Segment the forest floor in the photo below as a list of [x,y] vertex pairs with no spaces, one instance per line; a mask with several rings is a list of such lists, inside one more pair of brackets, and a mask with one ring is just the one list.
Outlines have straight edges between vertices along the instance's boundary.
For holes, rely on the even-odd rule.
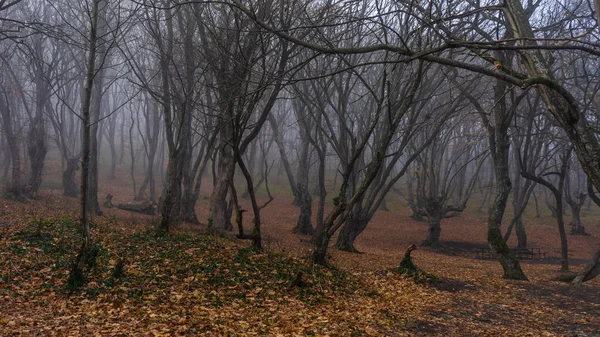
[[[217,238],[204,234],[204,225],[181,224],[172,236],[157,240],[151,230],[157,218],[103,207],[104,216],[93,218],[92,236],[99,249],[97,259],[88,272],[88,284],[74,292],[66,287],[69,266],[78,247],[77,222],[77,199],[61,197],[59,190],[45,189],[35,201],[19,202],[0,198],[0,336],[390,336],[600,336],[600,280],[596,279],[578,287],[552,281],[559,273],[559,247],[558,232],[550,217],[526,217],[529,243],[547,253],[547,259],[522,260],[522,266],[530,281],[504,281],[498,261],[479,259],[476,247],[485,246],[486,224],[484,215],[471,211],[442,223],[442,247],[438,249],[421,248],[413,252],[414,262],[422,269],[436,276],[436,280],[417,280],[395,272],[407,245],[423,241],[428,225],[410,219],[405,208],[379,212],[355,244],[361,254],[344,253],[331,247],[331,269],[311,265],[306,258],[310,253],[309,237],[291,233],[298,211],[282,193],[263,212],[264,252],[252,251],[248,242],[229,237]],[[575,272],[590,258],[600,242],[600,217],[593,213],[584,218],[589,237],[569,236],[571,267]],[[130,201],[131,192],[125,184],[114,183],[100,193],[112,192],[114,204]],[[298,271],[303,272],[304,287],[287,288]],[[207,200],[199,200],[198,219],[208,218]],[[119,276],[115,266],[121,258],[124,262],[123,274]],[[244,213],[248,228],[252,213]]]

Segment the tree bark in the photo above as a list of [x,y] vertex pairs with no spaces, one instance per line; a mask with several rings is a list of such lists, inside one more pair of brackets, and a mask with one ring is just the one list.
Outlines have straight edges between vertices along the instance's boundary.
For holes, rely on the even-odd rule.
[[503,239],[500,227],[508,199],[511,189],[511,183],[508,174],[508,164],[507,166],[508,153],[503,152],[507,152],[508,142],[504,142],[507,150],[500,150],[497,159],[495,159],[496,173],[496,196],[493,203],[488,221],[488,243],[491,249],[498,257],[504,271],[503,277],[508,279],[527,280],[516,257],[508,247]]
[[3,120],[4,131],[6,135],[7,142],[11,157],[12,167],[11,181],[7,190],[10,193],[17,195],[22,195],[23,189],[21,178],[21,159],[17,136],[13,129],[13,124],[10,107],[6,99],[6,93],[0,93],[0,113]]
[[9,180],[8,176],[9,174],[11,163],[11,159],[12,161],[10,146],[9,148],[8,143],[7,141],[5,145],[4,142],[2,148],[4,151],[4,155],[3,160],[4,164],[2,177],[0,183],[7,184],[8,184]]
[[118,161],[116,145],[116,116],[118,115],[114,115],[108,119],[108,125],[106,137],[108,142],[111,155],[111,160],[109,174],[109,179],[113,180],[116,179],[116,166]]
[[[100,124],[100,119],[103,114],[103,102],[102,100],[104,87],[105,67],[106,58],[108,58],[105,44],[98,39],[94,42],[97,44],[95,53],[100,57],[94,59],[95,65],[94,64],[95,72],[93,75],[93,84],[90,95],[90,119],[88,124],[89,130],[89,142],[88,146],[89,156],[89,161],[87,171],[88,184],[85,192],[88,205],[87,208],[88,212],[98,215],[102,215],[98,198],[99,148],[98,132]],[[105,19],[106,12],[101,9],[106,6],[106,2],[98,9],[96,21],[98,37],[104,34],[107,29],[107,23]],[[92,0],[100,2],[105,0]]]
[[354,243],[356,239],[366,228],[368,224],[368,220],[361,217],[361,210],[355,211],[353,210],[352,214],[345,222],[340,231],[338,235],[337,241],[335,246],[340,250],[355,253],[360,252],[355,248]]
[[35,82],[36,84],[36,106],[34,118],[31,120],[30,127],[28,134],[28,153],[30,161],[30,178],[29,183],[31,196],[35,197],[41,185],[44,165],[47,152],[46,133],[44,118],[44,109],[48,96],[49,89],[47,84],[41,78],[37,78]]
[[252,176],[250,172],[244,163],[241,154],[236,150],[235,156],[237,163],[240,168],[246,180],[246,187],[250,198],[253,211],[254,215],[253,219],[254,225],[253,229],[250,235],[253,243],[253,247],[260,250],[262,249],[261,221],[260,213],[260,209],[257,203]]
[[584,282],[588,281],[594,278],[600,274],[600,248],[594,255],[591,260],[577,275],[571,283],[575,285],[579,285]]
[[[561,126],[570,140],[573,148],[584,170],[595,187],[600,189],[600,144],[587,118],[584,117],[579,108],[577,99],[554,79],[551,72],[546,68],[542,53],[538,50],[530,50],[520,53],[522,62],[531,78],[525,80],[524,86],[536,85],[540,96],[548,109]],[[526,15],[520,0],[505,0],[504,13],[516,38],[526,45],[536,45],[535,35]]]
[[515,223],[515,228],[518,244],[517,242],[517,247],[520,248],[526,248],[528,244],[527,236],[523,222],[522,217],[523,216],[519,216]]
[[296,226],[294,227],[293,232],[301,234],[309,235],[313,233],[312,222],[312,198],[307,186],[303,184],[297,184],[297,195],[298,205],[300,209],[300,212]]
[[[568,248],[568,241],[565,228],[563,212],[562,209],[557,209],[557,221],[559,230],[559,234],[561,241],[561,271],[565,272],[569,271]],[[562,197],[558,207],[562,207]]]
[[581,191],[576,198],[571,198],[571,192],[568,188],[565,192],[565,196],[566,202],[570,207],[572,215],[572,219],[570,223],[571,230],[570,233],[572,235],[581,235],[585,236],[589,235],[585,230],[585,228],[581,221],[581,208],[584,206],[587,195]]
[[501,233],[501,226],[506,207],[511,190],[511,182],[509,172],[509,158],[510,138],[508,134],[508,130],[514,113],[515,106],[508,110],[505,99],[505,92],[508,86],[499,79],[493,92],[497,102],[493,109],[496,125],[492,126],[487,118],[484,110],[480,107],[476,101],[472,101],[478,108],[488,132],[488,141],[492,157],[492,161],[494,166],[496,194],[490,212],[488,219],[488,231],[487,238],[491,251],[496,254],[503,269],[503,277],[507,279],[524,280],[528,280],[521,268],[520,264],[513,252],[506,244]]
[[441,221],[442,217],[438,215],[428,215],[428,235],[426,240],[421,244],[424,246],[430,246],[434,247],[439,246],[440,242],[441,228]]
[[77,197],[79,194],[79,190],[76,181],[76,171],[79,170],[79,156],[67,159],[67,166],[62,175],[63,194],[68,197]]
[[235,160],[232,146],[233,142],[233,126],[229,118],[232,118],[231,111],[221,118],[223,118],[219,124],[221,131],[220,136],[219,153],[217,165],[217,175],[210,201],[210,216],[208,222],[210,231],[216,234],[223,235],[231,221],[227,219],[227,204],[226,199],[229,185],[233,183],[233,175],[235,167]]
[[73,267],[71,275],[76,274],[77,270],[81,271],[84,262],[91,245],[91,237],[88,214],[88,189],[89,179],[90,145],[91,104],[94,82],[94,78],[96,71],[97,32],[97,26],[99,13],[99,3],[103,0],[93,0],[91,13],[89,45],[86,79],[81,107],[82,125],[82,150],[80,200],[80,220],[83,240],[77,257]]
[[562,161],[559,173],[559,178],[558,187],[556,187],[550,182],[540,177],[528,172],[522,171],[522,175],[526,178],[534,181],[548,188],[552,192],[556,206],[555,210],[561,245],[561,271],[565,272],[569,272],[568,251],[568,244],[564,221],[564,212],[563,197],[565,180],[568,173],[569,159],[572,149],[570,148],[561,156]]
[[586,233],[584,225],[582,224],[580,215],[581,211],[581,206],[579,205],[575,205],[570,205],[570,208],[571,207],[572,219],[570,223],[571,229],[570,235],[583,235],[585,236],[590,235]]

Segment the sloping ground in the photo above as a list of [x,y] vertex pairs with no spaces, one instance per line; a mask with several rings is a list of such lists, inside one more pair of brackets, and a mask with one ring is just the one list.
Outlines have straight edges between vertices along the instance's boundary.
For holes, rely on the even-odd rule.
[[[592,336],[600,334],[600,284],[597,279],[579,288],[549,281],[556,273],[558,265],[544,262],[523,263],[530,282],[504,281],[498,262],[475,259],[470,247],[485,242],[485,222],[478,216],[465,215],[443,223],[442,241],[452,242],[439,251],[418,250],[412,253],[418,266],[440,277],[439,283],[416,284],[413,280],[389,271],[397,265],[407,245],[422,240],[427,225],[410,220],[402,211],[380,212],[357,242],[357,248],[365,254],[352,254],[331,250],[333,263],[340,271],[311,266],[306,260],[287,256],[303,257],[309,252],[308,237],[291,234],[297,210],[285,199],[279,198],[264,211],[266,253],[256,253],[247,248],[248,243],[226,238],[217,239],[203,235],[201,225],[180,225],[179,234],[164,240],[156,240],[149,230],[152,218],[113,209],[105,209],[105,217],[96,217],[93,234],[101,247],[96,266],[90,270],[90,281],[83,291],[71,292],[65,288],[69,265],[77,245],[76,222],[62,210],[76,210],[76,202],[53,191],[43,193],[40,200],[27,204],[1,200],[0,227],[0,335],[85,336],[255,335],[310,336],[436,336]],[[557,251],[555,228],[545,224],[528,224],[531,241],[552,255]],[[597,224],[587,224],[592,237],[570,237],[573,258],[583,262],[590,255],[599,236]],[[308,287],[288,289],[289,281],[301,270]],[[119,256],[126,259],[124,276],[115,279],[113,272]],[[199,217],[205,219],[206,205],[200,202]],[[36,229],[39,218],[45,221],[39,236]],[[127,200],[126,196],[116,194],[115,199]]]

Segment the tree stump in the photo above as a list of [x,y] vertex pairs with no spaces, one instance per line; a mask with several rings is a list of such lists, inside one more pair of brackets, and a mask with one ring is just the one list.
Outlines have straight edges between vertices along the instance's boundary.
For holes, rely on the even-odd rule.
[[112,201],[113,195],[109,194],[107,194],[105,198],[104,206],[108,208],[113,208],[114,206],[113,207]]
[[417,271],[418,269],[416,266],[413,262],[411,256],[411,252],[417,249],[417,247],[415,244],[411,244],[407,249],[403,258],[401,261],[399,268],[401,271],[403,270],[407,272],[411,272],[413,273]]
[[306,286],[306,284],[302,281],[302,277],[303,273],[301,272],[297,272],[297,273],[290,283],[288,285],[288,289],[291,289],[295,287],[299,287],[301,288]]

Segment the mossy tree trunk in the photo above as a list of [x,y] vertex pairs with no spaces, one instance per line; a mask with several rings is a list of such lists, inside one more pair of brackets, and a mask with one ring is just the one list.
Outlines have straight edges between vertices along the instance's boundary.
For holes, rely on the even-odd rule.
[[[320,264],[326,264],[327,250],[331,238],[337,231],[349,216],[349,211],[362,201],[370,186],[379,174],[386,158],[386,153],[399,126],[408,112],[411,108],[425,72],[422,61],[414,72],[414,79],[406,87],[407,93],[402,104],[393,109],[389,106],[382,105],[384,101],[390,97],[381,96],[378,100],[376,114],[366,129],[365,133],[361,136],[360,141],[352,150],[350,158],[343,167],[342,180],[338,196],[334,200],[334,207],[324,222],[323,229],[317,233],[316,245],[313,255],[313,262]],[[380,118],[387,118],[386,130],[380,136],[375,144],[371,144],[372,148],[372,157],[365,169],[364,176],[358,187],[350,197],[348,191],[351,179],[354,174],[354,168],[372,136],[375,128],[379,125]]]
[[[495,104],[493,108],[494,125],[489,117],[486,109],[469,93],[462,90],[477,110],[487,131],[488,137],[488,144],[490,149],[495,176],[495,197],[489,212],[487,240],[491,250],[497,257],[503,269],[503,277],[507,279],[522,280],[527,280],[518,260],[515,255],[505,242],[501,230],[501,226],[510,193],[512,188],[509,170],[510,138],[508,131],[518,103],[517,98],[510,94],[513,106],[507,107],[506,96],[508,88],[505,82],[497,80],[494,90]],[[497,52],[496,56],[503,63],[510,63],[504,52]]]
[[80,217],[82,241],[78,254],[72,266],[69,277],[70,283],[77,285],[83,283],[82,274],[82,270],[88,253],[91,246],[91,237],[88,214],[88,196],[89,173],[90,153],[91,103],[94,83],[94,79],[96,72],[96,61],[99,7],[99,3],[104,0],[92,0],[92,6],[90,14],[90,30],[86,77],[81,107],[82,127],[82,151],[80,201]]
[[355,248],[354,243],[357,237],[366,229],[369,219],[362,218],[363,213],[362,208],[358,205],[352,209],[351,213],[345,223],[340,230],[335,247],[340,250],[355,253],[360,252]]

